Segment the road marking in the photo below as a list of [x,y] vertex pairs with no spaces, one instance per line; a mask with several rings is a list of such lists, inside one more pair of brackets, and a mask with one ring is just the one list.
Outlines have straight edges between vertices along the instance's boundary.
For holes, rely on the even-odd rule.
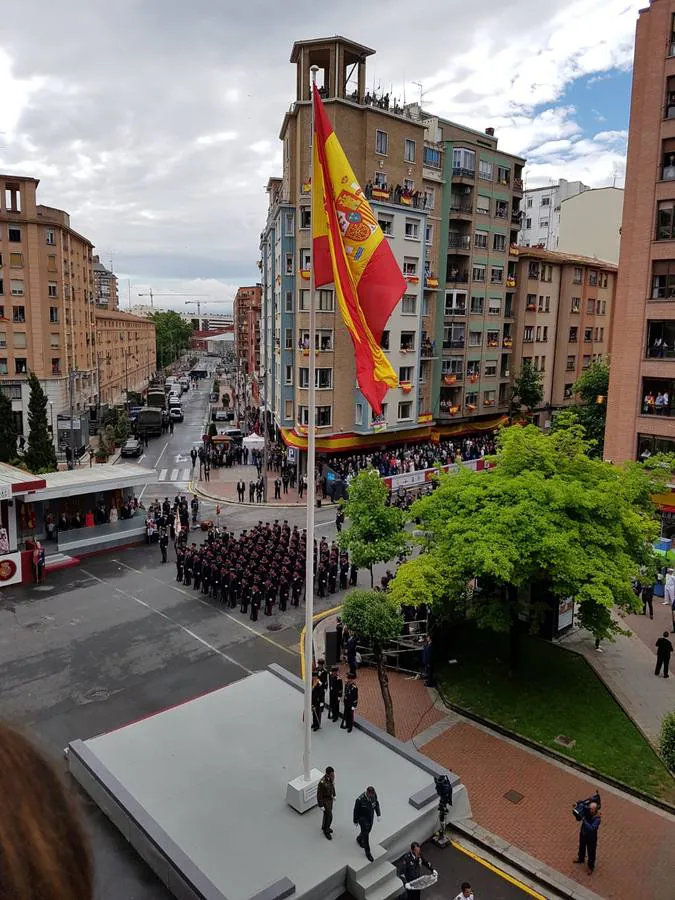
[[253,672],[241,663],[237,661],[174,619],[166,613],[152,606],[151,604],[120,588],[92,573],[84,569],[80,569],[84,574],[102,584],[109,586],[113,590],[131,599],[140,605],[171,623],[179,628],[185,633],[214,653],[236,666],[242,669],[248,674],[253,674]]
[[159,476],[158,480],[160,481],[164,481],[166,477],[168,470],[166,469],[162,469],[159,474]]
[[183,482],[187,482],[189,481],[190,473],[190,469],[185,467],[182,471],[181,481]]
[[172,469],[170,478],[169,480],[173,482],[177,480],[178,480],[179,471],[176,467],[176,469]]
[[125,563],[118,559],[111,560],[124,568],[144,577],[148,577],[162,585],[193,599],[195,599],[202,605],[224,617],[234,622],[249,632],[279,649],[293,656],[297,656],[299,651],[289,648],[281,644],[232,615],[204,600],[200,596],[185,590],[175,584],[167,583],[145,571],[139,570]]
[[156,461],[155,466],[156,467],[158,466],[163,455],[167,448],[169,443],[169,441],[168,440],[165,444]]
[[146,455],[147,454],[143,453],[138,460],[139,464],[140,463],[145,459]]
[[546,900],[545,896],[531,888],[522,882],[506,873],[476,854],[471,851],[460,843],[451,839],[451,846],[460,852],[466,855],[499,876],[536,900]]

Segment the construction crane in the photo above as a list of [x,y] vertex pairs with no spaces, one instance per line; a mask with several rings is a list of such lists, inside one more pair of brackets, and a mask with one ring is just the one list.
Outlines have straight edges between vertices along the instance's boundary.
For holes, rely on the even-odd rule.
[[165,293],[154,293],[151,287],[148,292],[137,293],[139,297],[143,297],[150,296],[150,308],[154,310],[154,297],[157,296],[182,297],[180,296],[202,297],[209,296],[207,295],[196,295],[192,293],[173,293],[169,292]]
[[[189,305],[196,304],[197,310],[197,317],[200,318],[201,310],[201,305],[208,303],[218,303],[222,305],[225,301],[216,300],[210,299],[212,300],[197,300],[185,301],[185,305]],[[205,296],[203,295],[192,295],[195,296]]]

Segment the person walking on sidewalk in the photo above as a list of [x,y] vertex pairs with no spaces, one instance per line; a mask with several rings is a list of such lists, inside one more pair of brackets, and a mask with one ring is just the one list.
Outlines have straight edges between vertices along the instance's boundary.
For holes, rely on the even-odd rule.
[[589,875],[594,871],[596,859],[598,832],[601,823],[599,807],[597,802],[592,801],[585,807],[580,827],[578,857],[573,861],[578,864],[583,864],[588,856],[587,864]]
[[340,726],[341,729],[346,729],[350,734],[352,730],[354,722],[354,711],[357,707],[358,703],[358,688],[355,682],[356,676],[350,672],[347,677],[348,682],[344,690],[344,709],[343,720]]
[[358,826],[360,830],[355,841],[364,849],[366,857],[370,862],[373,862],[373,857],[371,851],[369,840],[369,836],[373,826],[375,814],[380,821],[381,813],[380,806],[376,792],[373,786],[369,786],[356,800],[354,805],[353,818],[354,825]]
[[672,568],[668,568],[665,579],[664,596],[663,605],[668,605],[672,606],[675,601],[675,574]]
[[324,835],[328,840],[332,840],[333,829],[331,828],[333,817],[333,805],[336,794],[334,783],[334,769],[331,765],[325,768],[325,774],[319,782],[317,789],[317,802],[319,809],[323,810],[322,827],[322,831]]
[[654,675],[658,676],[663,668],[663,678],[669,678],[669,668],[670,658],[673,651],[673,646],[668,637],[668,631],[664,631],[662,636],[656,641],[657,655],[655,671]]
[[653,610],[653,599],[654,593],[652,584],[642,586],[641,597],[643,605],[643,615],[646,615],[647,609],[648,607],[650,619],[654,619]]

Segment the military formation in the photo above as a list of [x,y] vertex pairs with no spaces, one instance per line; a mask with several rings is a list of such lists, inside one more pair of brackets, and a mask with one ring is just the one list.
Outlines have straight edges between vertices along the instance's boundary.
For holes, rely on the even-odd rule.
[[[272,615],[276,607],[283,613],[289,605],[297,607],[304,593],[307,531],[276,520],[272,523],[259,522],[254,528],[242,531],[239,537],[226,528],[212,527],[202,545],[176,546],[176,581],[195,590],[232,609],[239,607],[242,614],[248,614],[254,622],[262,610],[265,615]],[[336,544],[329,545],[325,538],[318,542],[314,539],[315,590],[321,598],[357,582],[357,570],[350,563],[347,552],[340,552]]]

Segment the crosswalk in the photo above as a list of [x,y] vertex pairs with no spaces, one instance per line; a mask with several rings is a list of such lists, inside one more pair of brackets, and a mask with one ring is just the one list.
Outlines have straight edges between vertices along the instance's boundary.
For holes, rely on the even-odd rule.
[[190,466],[185,468],[175,468],[171,469],[165,468],[160,471],[158,477],[158,482],[183,483],[187,484],[191,479],[191,470]]

